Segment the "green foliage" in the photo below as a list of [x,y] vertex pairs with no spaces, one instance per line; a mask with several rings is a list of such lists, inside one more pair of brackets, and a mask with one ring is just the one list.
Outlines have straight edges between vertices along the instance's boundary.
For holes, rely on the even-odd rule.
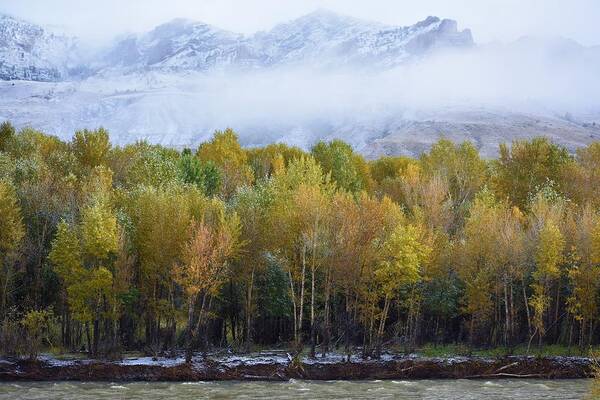
[[292,160],[306,157],[307,153],[297,147],[291,147],[282,143],[275,143],[259,148],[252,148],[247,150],[248,158],[248,163],[251,167],[256,180],[265,179],[271,177],[284,170]]
[[113,213],[107,205],[101,202],[98,202],[85,208],[82,213],[81,231],[83,246],[83,250],[87,257],[91,258],[96,262],[101,262],[106,260],[109,256],[117,251],[118,241],[118,231],[116,218]]
[[14,138],[16,134],[16,131],[13,125],[9,121],[5,121],[0,124],[0,152],[6,152],[8,149],[11,142]]
[[464,206],[465,203],[471,200],[484,184],[487,176],[487,166],[485,161],[481,159],[477,150],[471,142],[464,142],[458,145],[448,140],[442,139],[433,145],[430,151],[421,157],[421,162],[424,173],[428,176],[438,175],[446,178],[449,183],[451,196],[455,203],[459,207]]
[[138,153],[128,169],[125,179],[127,187],[144,186],[162,187],[175,184],[181,182],[180,177],[180,172],[177,159],[177,154],[173,152],[163,148],[152,146]]
[[265,273],[259,276],[257,284],[257,290],[258,298],[257,303],[264,317],[290,317],[292,304],[289,294],[289,280],[288,275],[274,257],[268,257],[266,263]]
[[432,250],[421,242],[422,234],[417,227],[411,225],[407,226],[398,225],[384,243],[382,251],[382,260],[375,271],[375,279],[381,287],[382,292],[388,297],[393,297],[396,292],[400,289],[402,285],[414,284],[420,279],[422,266]]
[[100,312],[105,302],[115,302],[113,282],[113,274],[105,265],[118,250],[118,227],[115,215],[107,205],[99,201],[84,208],[82,212],[81,223],[76,227],[69,226],[64,220],[59,223],[56,236],[52,244],[52,248],[49,257],[58,275],[65,285],[69,306],[75,319],[83,323],[91,322],[100,318]]
[[220,190],[221,180],[221,174],[218,168],[210,161],[202,163],[198,158],[192,155],[190,149],[185,149],[180,160],[179,165],[181,180],[186,183],[197,186],[200,189],[208,196],[214,196]]
[[211,140],[200,145],[197,154],[202,162],[211,162],[222,171],[222,184],[221,191],[226,198],[231,197],[239,187],[252,183],[252,171],[248,163],[248,157],[246,152],[241,146],[238,140],[238,136],[233,130],[228,128],[224,131],[216,131]]
[[24,236],[25,232],[21,216],[21,211],[15,191],[11,184],[7,183],[6,181],[0,180],[0,255],[3,256],[16,250]]
[[273,186],[275,193],[279,194],[288,193],[296,189],[303,184],[309,186],[320,185],[329,183],[330,179],[329,175],[325,175],[321,167],[313,157],[303,157],[298,159],[294,159],[283,173],[277,175],[273,181]]
[[55,267],[55,269],[60,278],[69,286],[83,280],[85,275],[85,271],[83,267],[83,261],[80,241],[75,230],[66,222],[63,220],[58,224],[57,232],[52,244],[52,249],[49,255],[49,259]]
[[48,338],[48,334],[53,317],[52,311],[48,310],[31,310],[25,314],[21,320],[21,325],[23,326],[26,338],[26,347],[28,351],[30,359],[36,359],[38,356],[43,343],[43,339]]
[[351,192],[358,192],[366,189],[370,186],[369,181],[370,177],[368,171],[368,167],[364,159],[359,155],[354,153],[350,145],[340,140],[334,140],[328,143],[321,141],[311,148],[311,154],[319,163],[325,173],[330,175],[333,182],[335,182],[339,188]]
[[495,173],[494,181],[497,192],[503,197],[509,198],[512,204],[524,210],[531,193],[543,185],[549,180],[557,183],[559,190],[562,190],[564,180],[561,171],[573,161],[567,150],[551,142],[545,138],[536,138],[530,141],[515,141],[510,148],[503,143],[500,147],[500,157],[494,165]]
[[92,131],[85,129],[86,130],[76,132],[72,140],[71,146],[76,157],[82,167],[91,169],[97,166],[106,164],[108,153],[111,147],[108,133],[104,128],[100,128]]

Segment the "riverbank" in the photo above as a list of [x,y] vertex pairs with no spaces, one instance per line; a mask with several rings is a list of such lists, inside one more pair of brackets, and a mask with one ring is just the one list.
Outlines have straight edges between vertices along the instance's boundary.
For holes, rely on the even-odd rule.
[[292,360],[286,353],[277,352],[269,353],[264,352],[249,356],[230,355],[195,357],[191,364],[186,364],[183,357],[167,358],[153,358],[147,357],[127,358],[120,361],[103,361],[88,359],[61,359],[45,356],[36,361],[17,359],[0,359],[0,381],[161,381],[216,381],[239,380],[280,381],[292,379],[323,380],[412,379],[504,379],[508,378],[571,379],[592,377],[592,360],[585,357],[536,357],[514,356],[498,358],[474,357],[428,357],[385,354],[378,360],[366,360],[353,355],[348,363],[343,355],[333,354],[324,358]]

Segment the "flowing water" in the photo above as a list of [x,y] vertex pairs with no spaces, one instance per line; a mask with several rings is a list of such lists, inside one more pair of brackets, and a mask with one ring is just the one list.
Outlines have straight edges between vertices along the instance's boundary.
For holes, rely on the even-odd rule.
[[458,399],[462,400],[479,399],[491,400],[584,399],[590,383],[586,380],[506,380],[486,381],[482,380],[390,381],[332,381],[324,382],[291,380],[283,383],[251,382],[231,382],[147,383],[142,382],[126,383],[82,383],[60,382],[34,383],[0,383],[0,399],[76,399],[80,400],[131,399],[153,400],[158,399],[337,399],[430,399],[441,400]]

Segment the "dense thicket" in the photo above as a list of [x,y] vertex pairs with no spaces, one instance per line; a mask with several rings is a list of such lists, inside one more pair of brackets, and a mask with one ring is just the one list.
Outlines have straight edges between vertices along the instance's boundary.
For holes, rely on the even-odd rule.
[[308,152],[281,144],[244,150],[231,130],[219,132],[195,151],[178,151],[142,142],[114,148],[105,129],[77,132],[69,143],[28,128],[17,132],[8,122],[0,125],[0,346],[4,353],[24,351],[35,356],[41,344],[67,350],[83,350],[97,356],[117,355],[124,350],[141,350],[153,354],[186,348],[187,355],[219,345],[248,350],[252,344],[301,346],[310,344],[311,354],[360,345],[365,354],[377,355],[388,342],[412,348],[425,342],[460,343],[483,346],[554,343],[584,346],[598,342],[598,296],[600,289],[600,143],[592,144],[573,155],[542,137],[501,146],[498,160],[482,160],[472,143],[455,144],[442,139],[418,159],[388,156],[368,162],[343,141],[319,142]]

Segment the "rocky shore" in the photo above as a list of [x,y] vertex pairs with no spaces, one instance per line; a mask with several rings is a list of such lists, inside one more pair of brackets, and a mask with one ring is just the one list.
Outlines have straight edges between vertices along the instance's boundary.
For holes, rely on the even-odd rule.
[[499,358],[463,357],[433,358],[386,354],[380,360],[366,360],[354,355],[348,362],[343,355],[332,355],[324,358],[293,360],[286,353],[259,354],[250,356],[218,356],[196,357],[191,364],[185,364],[183,357],[169,358],[127,358],[120,361],[102,361],[89,359],[77,360],[58,359],[46,356],[34,361],[19,359],[0,359],[0,381],[30,380],[35,381],[194,381],[239,380],[285,381],[291,379],[332,380],[405,379],[478,379],[527,378],[560,379],[586,378],[591,376],[592,359],[582,357],[527,357],[519,356]]

